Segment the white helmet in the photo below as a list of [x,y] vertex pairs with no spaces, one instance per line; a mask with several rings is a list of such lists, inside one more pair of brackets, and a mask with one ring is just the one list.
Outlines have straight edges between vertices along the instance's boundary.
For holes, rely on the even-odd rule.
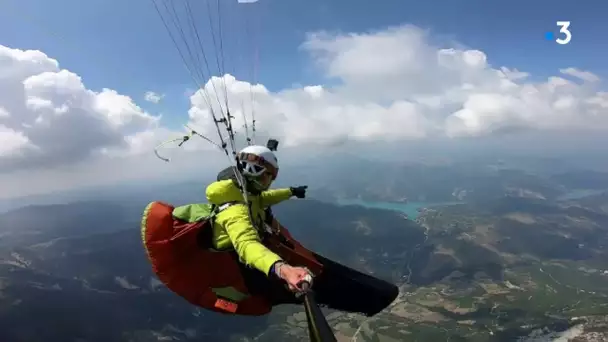
[[268,148],[264,146],[252,145],[241,150],[237,156],[239,167],[243,175],[252,178],[256,178],[261,176],[265,173],[272,175],[272,180],[275,180],[278,174],[279,167],[278,166],[278,161],[274,153]]

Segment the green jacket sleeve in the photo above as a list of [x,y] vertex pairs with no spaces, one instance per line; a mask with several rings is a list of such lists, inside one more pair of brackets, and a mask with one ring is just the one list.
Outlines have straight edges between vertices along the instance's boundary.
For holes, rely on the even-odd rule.
[[218,214],[215,219],[216,223],[221,225],[225,228],[230,239],[234,247],[242,262],[247,265],[251,265],[268,276],[271,266],[276,262],[282,259],[262,244],[257,231],[251,223],[246,205],[242,204],[235,204]]
[[279,189],[269,190],[262,192],[260,196],[261,198],[261,204],[263,208],[266,208],[277,204],[281,202],[289,199],[292,195],[291,191],[288,187],[283,189]]

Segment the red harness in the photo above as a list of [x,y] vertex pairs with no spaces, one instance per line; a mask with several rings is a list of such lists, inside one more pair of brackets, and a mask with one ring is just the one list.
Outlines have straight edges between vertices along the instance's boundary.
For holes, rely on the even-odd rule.
[[[272,305],[268,299],[262,296],[250,295],[241,301],[233,302],[217,296],[213,289],[217,288],[232,287],[243,294],[250,294],[239,268],[239,259],[233,251],[216,251],[211,248],[211,235],[212,227],[210,221],[190,223],[176,219],[172,215],[174,207],[162,202],[153,202],[147,206],[142,225],[142,239],[154,272],[168,288],[191,303],[213,311],[244,315],[263,315],[272,311]],[[311,252],[294,239],[287,230],[274,220],[273,225],[277,230],[277,234],[267,236],[264,241],[265,245],[289,264],[306,267],[316,276],[322,272],[322,266]]]

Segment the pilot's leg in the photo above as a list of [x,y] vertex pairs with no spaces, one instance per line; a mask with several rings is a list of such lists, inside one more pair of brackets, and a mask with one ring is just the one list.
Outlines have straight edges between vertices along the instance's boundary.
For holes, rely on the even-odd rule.
[[303,301],[299,299],[288,289],[286,284],[280,279],[274,276],[268,277],[258,270],[246,266],[242,264],[239,264],[247,287],[251,295],[261,295],[267,298],[273,305],[286,304],[299,304]]

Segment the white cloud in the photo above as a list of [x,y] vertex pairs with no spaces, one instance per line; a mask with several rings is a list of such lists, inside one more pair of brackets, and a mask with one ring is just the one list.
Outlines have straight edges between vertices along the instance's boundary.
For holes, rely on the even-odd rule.
[[15,156],[19,155],[24,152],[28,148],[33,148],[28,138],[21,132],[19,132],[2,125],[0,125],[0,158],[6,158]]
[[597,82],[601,79],[598,76],[590,72],[576,69],[577,68],[569,67],[571,68],[560,69],[559,71],[564,74],[579,78],[580,79],[589,82]]
[[2,107],[0,107],[0,118],[8,118],[10,115],[7,110]]
[[[427,32],[412,26],[402,26],[383,31],[361,34],[332,34],[324,32],[310,34],[301,47],[309,52],[326,76],[338,82],[337,86],[328,87],[320,85],[294,88],[273,93],[260,84],[254,87],[256,103],[255,111],[259,129],[283,138],[286,145],[299,145],[313,142],[330,144],[351,140],[368,141],[372,140],[395,141],[428,137],[451,137],[487,135],[515,130],[608,130],[607,94],[598,91],[598,77],[591,73],[573,68],[560,69],[560,72],[591,82],[580,85],[555,75],[542,82],[528,81],[529,73],[506,67],[493,68],[486,54],[481,51],[431,45]],[[221,82],[226,82],[231,104],[249,103],[249,84],[239,81],[228,75],[224,79],[214,78],[215,88],[209,82],[205,88],[214,103],[214,88],[222,92]],[[214,130],[207,103],[198,94],[192,97],[193,108],[190,112],[191,122],[212,136]],[[238,128],[242,126],[241,106],[233,106]]]
[[[218,142],[217,134],[207,102],[211,101],[217,114],[219,109],[213,89],[223,90],[225,81],[236,131],[244,132],[243,111],[249,118],[255,110],[258,135],[279,138],[282,146],[303,147],[320,145],[333,146],[352,141],[401,143],[405,140],[470,136],[489,136],[517,130],[551,132],[573,132],[606,131],[608,127],[608,92],[601,92],[599,76],[567,65],[542,82],[530,80],[530,73],[506,66],[492,66],[492,57],[478,50],[432,44],[428,32],[412,26],[403,26],[375,32],[353,34],[311,33],[301,47],[332,85],[320,84],[292,87],[274,93],[261,84],[251,85],[229,75],[212,78],[205,86],[209,99],[202,98],[200,90],[190,95],[189,123],[201,133]],[[110,89],[95,91],[87,89],[78,75],[60,68],[58,62],[39,51],[23,51],[0,46],[0,171],[68,164],[96,158],[108,158],[105,165],[113,171],[118,158],[135,154],[150,154],[158,142],[175,136],[175,132],[159,127],[159,118],[145,112],[130,98]],[[194,139],[185,149],[214,148],[200,139]],[[163,96],[149,91],[144,99],[156,103]],[[556,75],[572,76],[584,81],[578,83]],[[145,164],[141,169],[151,173],[158,168]],[[256,101],[252,109],[251,98]]]
[[109,89],[104,89],[99,92],[86,89],[79,76],[67,70],[60,69],[57,61],[50,58],[40,51],[26,51],[0,46],[0,108],[2,109],[0,117],[0,172],[29,167],[46,167],[85,160],[98,154],[104,149],[110,148],[131,151],[131,137],[157,129],[158,118],[146,113],[129,98]]
[[156,104],[160,102],[164,97],[165,96],[164,94],[160,94],[150,91],[149,91],[144,94],[144,99],[149,102]]

